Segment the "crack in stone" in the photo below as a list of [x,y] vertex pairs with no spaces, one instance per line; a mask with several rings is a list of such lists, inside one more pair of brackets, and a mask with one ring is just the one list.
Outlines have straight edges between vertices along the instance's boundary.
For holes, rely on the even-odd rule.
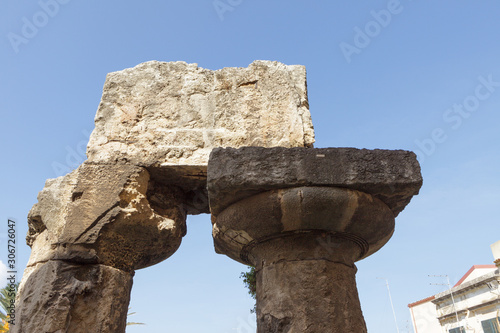
[[88,227],[76,238],[74,242],[78,242],[81,238],[98,224],[110,211],[119,206],[119,202],[113,205],[99,216],[96,220],[92,222],[92,224]]

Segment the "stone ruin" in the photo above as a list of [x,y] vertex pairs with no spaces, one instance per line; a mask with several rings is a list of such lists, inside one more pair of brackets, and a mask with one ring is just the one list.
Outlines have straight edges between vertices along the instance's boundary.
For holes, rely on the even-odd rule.
[[393,235],[395,218],[418,192],[423,181],[415,154],[405,151],[373,150],[346,148],[313,148],[314,133],[308,105],[305,67],[257,60],[246,68],[226,68],[214,71],[200,68],[195,64],[152,61],[118,72],[108,74],[87,150],[87,160],[78,168],[65,176],[47,181],[28,217],[29,231],[26,240],[32,251],[18,294],[15,332],[103,332],[124,333],[134,271],[164,261],[177,250],[186,231],[186,215],[211,212],[215,250],[239,262],[257,267],[257,324],[259,333],[284,332],[366,332],[355,281],[355,262],[378,251]]

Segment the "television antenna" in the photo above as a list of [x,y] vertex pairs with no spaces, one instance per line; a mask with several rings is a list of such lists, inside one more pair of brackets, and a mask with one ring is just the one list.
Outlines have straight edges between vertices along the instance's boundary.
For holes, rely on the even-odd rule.
[[430,283],[430,285],[441,285],[448,286],[450,293],[452,301],[453,307],[453,309],[455,313],[456,320],[458,325],[460,324],[460,322],[456,308],[456,306],[452,289],[448,275],[427,275],[430,277],[446,277],[447,281],[447,283],[446,284],[440,283]]

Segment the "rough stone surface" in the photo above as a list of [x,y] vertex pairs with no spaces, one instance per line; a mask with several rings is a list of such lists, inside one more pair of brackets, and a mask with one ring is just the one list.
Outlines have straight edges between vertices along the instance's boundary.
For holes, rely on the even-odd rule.
[[262,146],[305,147],[313,146],[314,132],[308,106],[305,66],[296,65],[288,66],[278,62],[264,61],[255,61],[247,68],[226,68],[214,71],[183,62],[166,62],[150,61],[125,70],[108,74],[103,90],[102,99],[95,118],[95,128],[91,135],[87,150],[88,162],[93,163],[102,163],[106,164],[119,162],[146,167],[156,182],[181,187],[186,195],[186,204],[189,214],[209,213],[206,190],[206,171],[210,151],[216,147]]
[[305,66],[291,66],[269,61],[255,61],[247,68],[226,68],[214,71],[183,62],[164,62],[150,61],[122,71],[108,74],[95,120],[96,127],[91,136],[87,151],[89,162],[101,162],[126,161],[136,165],[151,166],[178,166],[185,170],[190,166],[206,166],[210,151],[216,147],[264,146],[268,147],[279,146],[287,147],[313,146],[314,134],[308,107]]
[[80,265],[57,260],[52,260],[45,263],[41,263],[32,268],[30,274],[24,277],[23,288],[20,292],[17,306],[16,319],[16,325],[11,326],[11,331],[15,333],[44,332],[64,333],[68,332],[75,333],[112,333],[125,332],[126,317],[132,283],[132,274],[117,269],[102,265]]
[[45,188],[38,194],[38,203],[34,205],[29,214],[29,232],[27,238],[27,244],[33,247],[28,266],[53,259],[85,263],[98,263],[126,270],[138,269],[152,265],[165,259],[176,251],[186,231],[182,192],[174,187],[168,188],[156,188],[156,184],[150,180],[149,174],[146,168],[121,164],[117,165],[97,165],[86,163],[68,175],[47,181]]
[[360,305],[355,279],[356,268],[324,260],[294,261],[282,262],[269,266],[257,271],[257,301],[258,333],[316,332],[327,333],[360,333],[367,332]]
[[[268,236],[254,239],[241,248],[243,261],[256,267],[257,279],[257,310],[258,332],[301,332],[306,333],[326,332],[366,332],[356,287],[354,261],[366,255],[366,242],[362,242],[359,236],[349,232],[327,232],[332,225],[338,228],[345,228],[352,225],[368,229],[361,234],[374,239],[380,227],[390,236],[394,226],[392,212],[382,203],[386,210],[379,211],[367,201],[356,202],[348,200],[352,190],[316,187],[284,190],[281,204],[277,204],[270,191],[243,200],[231,206],[217,217],[216,222],[220,229],[233,227],[248,236],[267,231]],[[242,235],[233,234],[234,239],[222,238],[217,233],[214,237],[217,241],[228,244],[232,242],[244,241]],[[328,200],[324,191],[334,191],[339,200]],[[362,221],[355,216],[360,214],[372,218],[376,221]],[[374,210],[370,212],[356,212],[360,206]],[[296,205],[297,199],[303,198],[303,204]],[[324,193],[314,196],[310,195],[315,191]],[[230,254],[232,249],[225,248],[225,254]],[[331,201],[330,207],[326,207],[327,201]],[[386,240],[381,232],[378,236]],[[227,214],[227,210],[232,210],[232,214]],[[281,232],[278,224],[282,225]],[[292,212],[285,209],[292,208]],[[369,222],[376,222],[372,226]]]
[[239,149],[229,148],[217,148],[211,153],[208,171],[208,186],[211,213],[217,215],[226,207],[237,201],[260,192],[269,190],[303,186],[330,186],[347,188],[368,193],[384,202],[393,212],[396,217],[418,192],[422,184],[422,179],[419,165],[413,152],[398,150],[372,150],[349,148],[296,148],[286,149],[282,148],[244,147]]
[[367,332],[356,288],[354,262],[373,254],[389,240],[394,232],[395,218],[418,192],[422,183],[419,166],[413,153],[404,151],[364,150],[349,148],[327,148],[323,149],[303,148],[276,148],[245,147],[238,149],[215,149],[210,156],[207,181],[210,206],[212,214],[214,244],[216,251],[240,262],[257,267],[257,333],[281,332],[286,333],[348,332],[352,333]]
[[[214,218],[213,233],[215,248],[216,252],[225,254],[233,259],[248,265],[257,265],[259,260],[255,259],[254,248],[263,242],[267,242],[276,238],[288,237],[297,233],[302,234],[328,234],[338,238],[350,239],[355,242],[361,250],[358,257],[353,257],[351,261],[356,261],[366,257],[378,251],[392,236],[394,229],[394,217],[390,209],[381,201],[366,193],[342,188],[330,187],[297,187],[263,192],[234,203]],[[270,251],[266,254],[270,257],[274,251]]]

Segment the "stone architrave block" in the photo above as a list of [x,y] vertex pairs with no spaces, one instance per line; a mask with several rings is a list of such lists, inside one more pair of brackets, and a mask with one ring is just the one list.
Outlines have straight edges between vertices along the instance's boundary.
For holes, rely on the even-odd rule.
[[288,66],[278,62],[266,61],[255,61],[246,68],[225,68],[213,71],[183,62],[167,62],[150,61],[129,69],[108,74],[103,91],[102,99],[95,118],[95,128],[91,135],[87,150],[88,160],[93,163],[113,163],[117,161],[148,167],[155,176],[185,188],[205,187],[206,167],[211,150],[216,147],[231,147],[254,146],[311,147],[314,141],[314,133],[308,104],[305,66],[295,65]]

